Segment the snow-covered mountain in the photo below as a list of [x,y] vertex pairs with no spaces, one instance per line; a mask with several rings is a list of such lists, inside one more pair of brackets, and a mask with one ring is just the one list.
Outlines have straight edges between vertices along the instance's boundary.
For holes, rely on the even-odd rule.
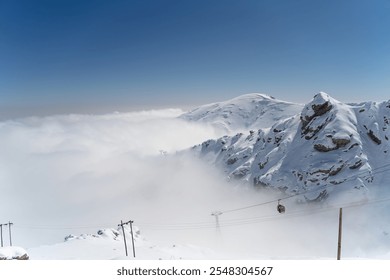
[[[192,148],[195,152],[212,163],[222,167],[229,177],[247,181],[259,187],[273,188],[281,190],[289,194],[306,193],[306,200],[321,200],[336,192],[355,192],[361,195],[366,195],[368,185],[379,185],[384,178],[385,171],[389,170],[390,160],[388,156],[390,148],[389,140],[390,112],[390,101],[382,102],[368,102],[357,104],[344,104],[334,99],[325,93],[319,93],[307,104],[302,108],[301,112],[286,119],[284,117],[297,109],[299,105],[286,105],[287,113],[282,113],[280,119],[275,115],[275,122],[267,128],[262,128],[261,121],[254,121],[253,125],[259,124],[260,129],[207,141]],[[261,119],[256,109],[252,112],[248,111],[247,119],[254,120]],[[228,124],[230,119],[221,108],[221,116]],[[267,121],[269,116],[277,113],[271,109],[266,111]],[[230,104],[231,108],[245,107],[242,102],[238,105]],[[217,113],[212,113],[212,119],[221,119]],[[271,103],[276,106],[271,100],[267,99]]]
[[222,129],[228,134],[239,131],[246,131],[252,129],[256,129],[269,127],[275,122],[295,115],[301,111],[304,105],[281,101],[265,94],[255,93],[240,96],[227,101],[209,104],[202,106],[182,115],[181,118],[186,120],[206,123]]

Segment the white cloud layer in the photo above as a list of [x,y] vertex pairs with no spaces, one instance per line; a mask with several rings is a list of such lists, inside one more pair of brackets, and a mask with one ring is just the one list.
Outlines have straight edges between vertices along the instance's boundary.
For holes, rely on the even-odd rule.
[[[105,115],[65,115],[40,118],[30,118],[8,121],[0,123],[0,210],[1,222],[14,221],[16,229],[18,224],[38,225],[91,224],[99,224],[106,215],[110,216],[102,221],[112,221],[112,227],[118,220],[112,220],[113,213],[119,219],[131,216],[131,212],[122,213],[117,212],[122,206],[120,202],[122,198],[136,191],[142,196],[154,196],[156,191],[161,192],[157,186],[163,175],[163,170],[167,168],[165,164],[160,162],[162,158],[160,151],[166,151],[170,154],[217,135],[213,128],[185,122],[176,118],[183,111],[174,109],[127,113],[117,113]],[[137,204],[140,202],[133,200],[125,204]],[[41,241],[47,240],[45,235]],[[166,173],[173,172],[169,169]]]

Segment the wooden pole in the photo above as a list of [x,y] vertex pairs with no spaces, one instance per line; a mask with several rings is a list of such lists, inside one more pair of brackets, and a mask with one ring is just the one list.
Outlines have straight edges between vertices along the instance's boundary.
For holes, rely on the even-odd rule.
[[124,228],[123,224],[124,225],[123,221],[121,219],[121,223],[120,225],[122,228],[123,235],[125,248],[126,256],[128,256],[127,246],[125,234]]
[[9,241],[11,248],[12,246],[12,240],[11,229],[11,225],[12,225],[14,224],[9,221],[8,225],[9,227]]
[[134,259],[135,257],[135,248],[134,241],[133,232],[132,225],[133,221],[129,221],[131,232],[132,243],[133,253]]
[[1,243],[1,247],[3,247],[3,233],[2,228],[3,224],[0,224],[0,229]]
[[338,238],[338,245],[337,256],[337,260],[340,260],[341,258],[341,249],[342,233],[342,208],[340,208],[339,211],[339,221]]

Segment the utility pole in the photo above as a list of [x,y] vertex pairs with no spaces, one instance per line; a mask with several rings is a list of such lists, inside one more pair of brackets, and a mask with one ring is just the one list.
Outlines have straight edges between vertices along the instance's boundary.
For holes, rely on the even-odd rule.
[[11,230],[11,225],[12,225],[14,224],[9,221],[8,225],[9,227],[9,238],[10,246],[12,246]]
[[0,224],[0,229],[1,243],[1,247],[3,247],[3,233],[2,228],[3,224]]
[[135,252],[134,239],[133,234],[132,223],[135,221],[129,221],[131,232],[132,241],[133,255],[135,259]]
[[218,211],[217,211],[213,212],[210,214],[213,216],[215,216],[216,226],[216,230],[219,234],[220,232],[219,216],[223,213],[222,212]]
[[135,249],[133,233],[132,224],[135,221],[130,221],[123,223],[122,219],[121,222],[118,226],[121,226],[122,228],[123,235],[124,239],[124,243],[125,247],[126,256],[128,256],[128,253],[126,240],[124,228],[124,225],[129,224],[130,226],[132,242],[133,255],[135,259]]
[[123,235],[125,248],[126,256],[128,256],[127,246],[125,234],[124,228],[124,224],[121,219],[121,223],[117,226],[121,226],[122,228]]
[[339,221],[338,238],[338,245],[337,256],[337,260],[340,260],[341,256],[341,249],[342,233],[342,208],[340,208],[339,211]]

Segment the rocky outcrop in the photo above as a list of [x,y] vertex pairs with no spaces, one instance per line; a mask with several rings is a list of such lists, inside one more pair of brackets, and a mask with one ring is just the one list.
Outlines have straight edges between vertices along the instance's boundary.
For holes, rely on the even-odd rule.
[[315,117],[323,115],[332,109],[332,105],[328,102],[330,101],[327,101],[322,104],[315,104],[311,105],[312,111],[313,109],[314,114],[310,115],[301,115],[302,127],[303,130],[305,130],[307,126]]
[[376,136],[372,130],[369,130],[369,132],[367,134],[373,142],[374,142],[379,145],[383,142]]

